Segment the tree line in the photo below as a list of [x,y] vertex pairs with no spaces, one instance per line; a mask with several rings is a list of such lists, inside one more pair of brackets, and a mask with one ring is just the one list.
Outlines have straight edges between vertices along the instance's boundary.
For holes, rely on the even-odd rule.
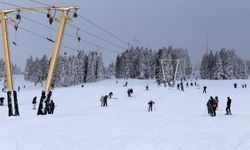
[[248,79],[250,66],[250,62],[248,61],[244,61],[236,55],[235,50],[232,50],[223,48],[219,51],[214,53],[211,51],[208,53],[204,54],[201,62],[200,71],[200,77],[203,79],[213,79],[217,80],[224,79]]
[[[82,83],[89,82],[94,82],[99,81],[104,79],[104,65],[102,59],[102,54],[100,53],[94,52],[90,52],[86,54],[82,51],[80,51],[76,56],[74,55],[70,55],[68,56],[65,52],[63,55],[59,55],[59,60],[58,58],[57,66],[53,80],[53,83],[55,86],[64,87],[75,85]],[[34,60],[32,56],[31,57],[27,59],[24,74],[24,79],[29,81],[36,82],[36,83],[45,81],[46,79],[49,66],[49,61],[50,61],[46,55],[44,55],[41,59],[37,58]]]
[[[117,56],[115,63],[111,63],[105,68],[102,59],[102,54],[93,51],[88,53],[81,51],[76,55],[70,55],[64,54],[59,56],[57,67],[53,81],[55,86],[61,86],[63,87],[75,85],[88,82],[94,82],[102,80],[106,78],[121,78],[125,79],[129,78],[136,79],[156,79],[156,81],[161,83],[164,82],[171,83],[176,75],[176,79],[192,78],[194,67],[191,63],[187,49],[179,48],[174,48],[170,45],[168,48],[164,47],[156,51],[147,48],[139,47],[132,47]],[[199,74],[202,79],[247,79],[250,71],[250,61],[244,61],[237,56],[234,50],[229,50],[223,49],[218,52],[212,52],[204,54],[199,69]],[[46,79],[50,61],[45,54],[41,59],[37,58],[35,59],[31,56],[27,60],[24,75],[25,80],[36,82],[42,82]]]

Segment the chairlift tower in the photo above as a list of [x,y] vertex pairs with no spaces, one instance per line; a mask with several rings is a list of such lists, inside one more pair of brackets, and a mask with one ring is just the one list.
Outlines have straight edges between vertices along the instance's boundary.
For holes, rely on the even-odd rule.
[[176,66],[173,78],[173,86],[175,83],[177,74],[179,66],[179,63],[182,61],[180,59],[160,59],[160,61],[162,72],[163,77],[164,81],[165,82],[166,82],[165,71],[163,65],[164,61],[163,63],[164,60],[167,61],[176,61]]
[[[17,19],[21,19],[20,12],[25,11],[48,11],[48,12],[52,10],[61,12],[61,18],[58,19],[60,23],[57,35],[55,42],[53,51],[49,68],[45,86],[40,100],[40,111],[38,108],[38,115],[41,115],[45,114],[43,105],[47,94],[47,99],[49,102],[52,92],[51,93],[52,87],[52,79],[54,75],[57,60],[59,55],[60,49],[62,42],[66,24],[69,19],[70,19],[69,14],[70,10],[71,10],[75,11],[74,16],[74,17],[78,17],[77,16],[76,12],[79,8],[79,6],[59,7],[52,6],[50,7],[44,7],[24,8],[2,9],[0,11],[0,22],[2,30],[2,36],[4,55],[4,62],[6,70],[7,88],[7,96],[8,102],[9,116],[19,116],[19,113],[17,99],[17,93],[14,88],[13,78],[12,75],[11,56],[9,42],[8,28],[7,23],[12,23],[16,21],[12,18],[7,15],[10,13],[17,12],[16,20]],[[53,16],[49,18],[50,23],[57,19]]]

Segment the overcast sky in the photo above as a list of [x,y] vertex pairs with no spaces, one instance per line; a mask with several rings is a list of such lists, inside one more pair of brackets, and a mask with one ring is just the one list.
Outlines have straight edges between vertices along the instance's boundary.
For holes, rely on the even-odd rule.
[[[244,59],[250,59],[250,8],[250,0],[104,0],[59,0],[55,1],[43,0],[41,2],[57,6],[80,6],[79,15],[85,17],[107,30],[135,46],[139,45],[157,50],[162,47],[171,45],[175,47],[187,48],[193,63],[199,62],[202,56],[206,51],[207,36],[209,49],[218,51],[222,48],[235,49],[238,56]],[[12,26],[9,25],[11,50],[14,62],[23,68],[27,58],[31,55],[41,57],[42,54],[52,55],[53,43],[35,36],[19,29],[16,34],[16,41],[18,45],[14,46],[11,42],[15,39],[15,34]],[[124,50],[90,36],[82,32],[78,32],[82,39],[95,43],[107,49],[99,48],[102,53],[106,63],[114,61],[116,56]],[[95,34],[122,47],[127,48],[127,45],[112,37],[82,19],[78,17],[69,23],[77,26],[87,31]],[[26,28],[45,37],[50,37],[50,29],[37,25],[26,20],[22,19],[20,27]],[[80,44],[69,36],[65,36],[63,43],[68,46],[83,49],[87,52],[94,49],[98,49],[97,46],[92,46],[84,42],[80,42]],[[49,26],[48,20],[45,15],[34,12],[21,12],[21,15],[37,21]],[[23,6],[24,7],[40,7],[41,5],[25,0],[0,0],[0,1]],[[76,35],[76,29],[67,25],[66,33]],[[69,49],[61,48],[62,53],[67,52],[66,54],[77,53]],[[1,8],[12,8],[14,7],[0,4]],[[56,32],[52,31],[51,38],[55,37]],[[51,27],[56,28],[57,22]],[[3,57],[3,51],[0,56]],[[56,15],[60,15],[58,11]],[[2,42],[0,46],[2,50]]]

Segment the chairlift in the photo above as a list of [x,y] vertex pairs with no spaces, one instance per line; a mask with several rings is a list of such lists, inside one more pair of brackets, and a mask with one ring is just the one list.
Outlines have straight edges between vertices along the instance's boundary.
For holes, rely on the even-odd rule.
[[[52,17],[51,14],[50,10],[48,10],[47,17],[48,19],[49,17],[49,22],[50,26],[49,31],[49,37],[46,38],[47,40],[54,43],[56,41],[52,40],[51,35],[51,27],[52,29],[51,25],[53,24],[54,18],[56,14],[56,9],[54,9],[54,11],[54,13]],[[54,5],[53,7],[54,8]]]
[[81,41],[81,37],[79,35],[79,30],[81,29],[77,28],[76,33],[77,39],[79,43]]
[[17,37],[17,31],[18,29],[20,21],[21,23],[21,18],[20,11],[18,11],[18,13],[16,15],[16,20],[19,20],[15,23],[14,28],[15,30],[14,41],[12,41],[12,44],[16,46],[17,46],[17,41],[16,43],[17,39],[16,41]]

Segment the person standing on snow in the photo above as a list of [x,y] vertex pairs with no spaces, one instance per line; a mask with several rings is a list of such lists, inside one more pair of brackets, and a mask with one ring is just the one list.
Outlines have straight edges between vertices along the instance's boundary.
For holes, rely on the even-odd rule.
[[203,88],[203,93],[207,93],[206,92],[207,87],[205,85]]
[[232,115],[231,112],[231,98],[229,97],[227,97],[227,101],[226,114],[224,115]]
[[208,114],[211,116],[213,116],[213,106],[212,108],[213,102],[213,98],[211,95],[210,98],[207,103]]
[[218,110],[218,107],[219,101],[217,96],[215,96],[215,100],[214,98],[216,107],[215,109]]
[[148,111],[148,112],[153,111],[153,105],[156,103],[152,100],[151,99],[148,103],[149,106]]
[[103,99],[103,107],[107,107],[108,106],[107,102],[108,98],[108,95],[105,95]]
[[35,96],[32,101],[33,106],[33,110],[37,109],[36,108],[36,106],[37,100],[36,102],[37,96]]
[[49,110],[50,108],[49,114],[53,114],[54,112],[55,106],[55,102],[54,104],[53,100],[51,100],[49,106],[50,104]]

